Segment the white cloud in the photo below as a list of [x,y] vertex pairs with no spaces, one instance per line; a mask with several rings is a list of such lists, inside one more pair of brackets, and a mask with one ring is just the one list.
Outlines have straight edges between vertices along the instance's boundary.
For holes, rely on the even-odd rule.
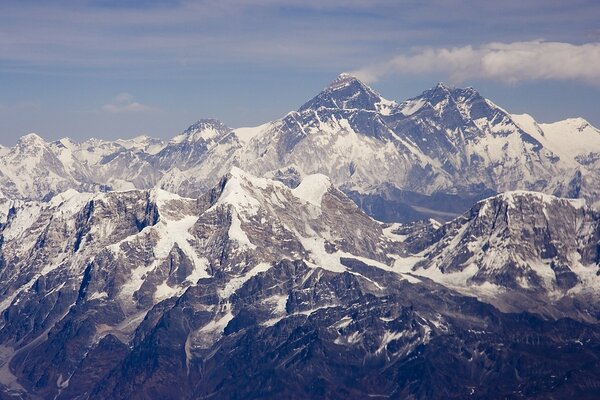
[[461,82],[466,80],[479,78],[497,80],[509,83],[532,80],[577,80],[591,83],[596,85],[600,84],[600,43],[596,42],[577,45],[567,43],[536,41],[505,43],[493,42],[476,47],[470,46],[451,48],[424,48],[411,53],[399,55],[386,62],[365,67],[353,72],[366,81],[373,82],[386,75],[397,74],[409,75],[446,74],[452,81]]
[[35,101],[19,101],[12,103],[0,103],[0,111],[12,113],[16,112],[36,110],[40,108],[40,104]]
[[158,111],[157,108],[134,101],[134,97],[128,93],[120,93],[109,103],[102,106],[102,110],[111,113],[143,112]]

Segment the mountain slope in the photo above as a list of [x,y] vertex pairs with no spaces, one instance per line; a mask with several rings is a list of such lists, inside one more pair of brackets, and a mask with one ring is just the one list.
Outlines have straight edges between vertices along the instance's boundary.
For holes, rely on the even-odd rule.
[[[16,147],[0,153],[3,174],[0,178],[0,191],[13,198],[40,200],[72,187],[80,191],[162,188],[186,196],[197,197],[217,183],[219,178],[236,166],[257,176],[281,179],[289,184],[296,184],[303,176],[318,173],[327,175],[335,186],[352,195],[353,199],[373,215],[392,220],[408,220],[428,217],[449,220],[466,210],[472,202],[505,190],[532,190],[568,197],[584,198],[594,205],[600,196],[600,177],[597,172],[600,152],[600,131],[578,118],[550,124],[539,124],[527,115],[512,115],[483,97],[472,88],[460,89],[440,84],[416,97],[399,103],[387,100],[351,75],[342,74],[315,97],[282,118],[257,127],[232,129],[215,120],[200,120],[167,143],[143,137],[113,142],[93,140],[78,144],[66,139],[48,145],[39,139],[25,140]],[[383,208],[399,210],[388,214],[381,212]]]
[[411,252],[419,254],[409,263],[402,259],[398,264],[400,270],[427,277],[467,294],[472,294],[505,310],[512,311],[528,310],[554,316],[569,315],[573,317],[594,320],[598,318],[598,305],[600,281],[598,242],[600,238],[600,215],[584,205],[584,200],[568,200],[533,192],[508,192],[480,202],[461,217],[443,226],[436,231],[415,240],[409,238]]
[[[503,314],[493,307],[417,276],[419,269],[403,271],[399,264],[418,261],[407,252],[416,246],[434,246],[440,232],[410,226],[405,234],[393,234],[394,226],[387,226],[370,219],[323,175],[306,176],[295,189],[233,168],[215,187],[198,199],[185,198],[160,190],[90,194],[68,191],[45,203],[2,200],[0,260],[3,266],[0,286],[3,314],[0,330],[2,366],[0,382],[5,391],[46,398],[197,398],[292,397],[363,398],[367,396],[427,398],[511,396],[541,397],[598,394],[592,380],[598,364],[600,337],[595,325],[571,320],[544,320],[528,314]],[[452,224],[439,229],[451,231]]]
[[[548,398],[598,395],[595,383],[600,344],[597,326],[574,305],[571,313],[582,321],[543,319],[526,313],[506,314],[470,296],[459,286],[449,289],[430,280],[422,270],[438,269],[464,248],[473,248],[467,238],[506,235],[502,244],[489,240],[497,253],[482,253],[483,261],[503,252],[516,257],[547,234],[534,228],[534,237],[518,229],[533,220],[547,225],[552,239],[565,223],[573,224],[573,237],[551,255],[531,254],[569,263],[575,247],[585,249],[582,265],[594,257],[592,242],[596,216],[578,203],[553,198],[534,201],[540,194],[512,194],[482,202],[468,215],[442,227],[384,225],[368,217],[323,175],[306,176],[295,189],[233,168],[216,186],[198,199],[185,198],[160,190],[91,194],[68,191],[45,203],[0,199],[1,322],[0,331],[2,367],[0,386],[4,392],[42,398],[282,398],[363,398],[370,396],[422,398],[507,397]],[[535,287],[532,293],[506,283],[505,290],[534,299],[545,286]],[[493,282],[496,268],[488,268],[470,283]],[[495,210],[509,210],[505,222]],[[441,246],[446,240],[456,240],[456,247]],[[523,302],[521,311],[537,308]]]

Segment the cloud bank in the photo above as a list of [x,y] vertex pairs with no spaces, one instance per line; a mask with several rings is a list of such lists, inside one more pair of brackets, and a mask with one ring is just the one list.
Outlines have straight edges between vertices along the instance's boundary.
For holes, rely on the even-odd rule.
[[139,103],[139,102],[134,101],[134,97],[128,93],[120,93],[109,103],[102,106],[102,110],[111,113],[119,113],[142,112],[157,111],[157,108]]
[[374,82],[385,76],[392,75],[406,75],[445,74],[450,80],[459,83],[469,79],[488,79],[512,83],[535,80],[575,80],[600,85],[600,43],[596,42],[577,45],[568,43],[537,40],[508,43],[493,42],[476,47],[470,46],[447,48],[423,48],[408,54],[401,54],[385,62],[368,66],[352,72],[367,82]]

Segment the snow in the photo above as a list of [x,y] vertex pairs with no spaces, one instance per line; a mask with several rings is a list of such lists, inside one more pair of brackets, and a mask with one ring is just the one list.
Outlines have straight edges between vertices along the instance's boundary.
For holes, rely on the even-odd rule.
[[342,329],[347,327],[353,322],[353,318],[349,316],[345,316],[336,323],[335,326],[336,329]]
[[236,241],[243,248],[247,248],[252,250],[257,248],[250,240],[243,229],[242,230],[241,222],[239,218],[237,210],[233,209],[231,215],[231,223],[228,232],[228,237],[231,239]]
[[392,232],[396,230],[402,226],[402,224],[398,223],[394,223],[389,226],[385,228],[382,229],[383,235],[387,238],[393,241],[398,242],[404,242],[408,236],[406,235],[399,235]]
[[249,215],[256,215],[262,204],[252,195],[250,188],[254,186],[260,188],[268,186],[268,180],[253,177],[237,167],[232,167],[230,175],[218,200],[213,206],[213,209],[221,205],[226,204],[232,205],[238,213],[245,213]]
[[234,316],[230,310],[226,314],[217,319],[213,320],[200,329],[200,332],[205,333],[222,333],[225,328],[228,324],[234,317]]
[[108,293],[106,292],[94,292],[89,296],[87,300],[90,301],[109,298],[108,297]]
[[397,110],[398,104],[394,101],[388,100],[381,97],[380,96],[380,101],[377,103],[375,105],[379,113],[386,116],[391,115],[393,111]]
[[412,115],[421,109],[426,103],[427,102],[423,99],[421,98],[413,100],[407,101],[401,104],[401,108],[400,112],[406,116],[410,116]]
[[273,315],[281,315],[286,313],[286,307],[288,299],[288,295],[280,295],[276,294],[278,295],[273,295],[263,300],[263,303],[270,305],[271,310]]
[[[108,247],[117,255],[121,255],[120,248],[122,243],[145,237],[157,237],[156,243],[153,248],[154,262],[149,265],[142,265],[132,270],[130,278],[121,288],[121,297],[130,298],[143,284],[146,274],[154,269],[168,257],[172,249],[177,245],[194,266],[192,273],[186,278],[187,282],[194,284],[200,279],[209,277],[208,268],[209,263],[207,259],[198,255],[192,244],[197,240],[190,231],[198,220],[198,216],[194,215],[172,214],[172,206],[176,207],[179,202],[190,200],[160,189],[153,189],[152,194],[153,198],[157,205],[160,217],[157,224],[145,228],[139,233],[133,235]],[[158,301],[182,292],[185,287],[167,285],[165,281],[156,288],[155,297]]]
[[166,147],[166,144],[160,140],[152,138],[146,135],[142,135],[131,139],[119,139],[114,142],[118,144],[129,150],[133,149],[134,150],[144,151],[146,153],[152,155],[156,154]]
[[72,215],[80,211],[87,202],[92,199],[95,195],[91,193],[81,193],[73,189],[69,189],[57,195],[52,198],[49,203],[50,207],[59,208],[59,211],[64,214],[68,214]]
[[401,338],[408,334],[408,331],[394,332],[386,330],[385,330],[379,347],[376,351],[376,353],[379,353],[385,350],[386,346],[393,341]]
[[200,258],[190,243],[196,240],[194,236],[190,233],[190,229],[194,226],[198,218],[197,216],[186,216],[178,220],[159,220],[158,224],[154,227],[161,237],[154,249],[155,256],[160,259],[165,259],[176,244],[193,263],[196,276],[204,278],[209,276],[207,271],[208,261],[205,257]]
[[[581,209],[586,206],[586,199],[573,199],[561,198],[540,192],[517,190],[513,191],[508,191],[500,194],[492,198],[498,198],[507,204],[509,208],[516,208],[516,198],[523,197],[529,199],[533,199],[542,203],[547,204],[555,202],[560,202],[564,204],[569,204],[572,208]],[[492,199],[485,199],[481,202],[487,203]]]
[[28,133],[20,138],[18,142],[19,143],[21,143],[29,145],[44,145],[46,144],[44,140],[40,136],[35,133]]
[[169,286],[165,281],[160,285],[156,286],[155,290],[154,297],[155,302],[159,302],[165,299],[173,297],[179,294],[182,288],[177,287],[173,287]]
[[590,153],[600,154],[600,130],[594,127],[585,120],[581,118],[571,118],[552,123],[542,123],[538,124],[530,115],[526,114],[517,115],[513,114],[511,117],[519,127],[539,141],[549,151],[560,157],[562,162],[567,166],[573,167],[578,165],[576,158],[589,155]]
[[329,191],[332,186],[330,179],[325,175],[319,174],[305,176],[299,186],[292,190],[292,192],[296,197],[319,207],[321,206],[322,197]]
[[549,124],[539,124],[547,139],[544,145],[555,153],[571,160],[578,156],[583,156],[592,153],[600,153],[600,131],[592,126],[586,121],[580,118],[573,118]]
[[12,240],[18,238],[34,224],[40,216],[42,212],[42,206],[33,202],[31,203],[23,203],[17,210],[16,216],[12,219],[7,227],[2,230],[2,235],[5,240]]
[[273,326],[285,318],[288,318],[302,315],[307,317],[320,310],[329,308],[338,307],[337,303],[336,305],[326,305],[311,309],[297,312],[283,316],[274,318],[265,321],[260,325],[268,327]]
[[312,267],[318,267],[335,272],[341,273],[348,269],[340,263],[340,252],[336,252],[331,254],[325,250],[325,239],[318,237],[311,237],[307,238],[300,236],[299,238],[303,247],[311,254],[311,260],[306,260],[308,265]]
[[513,114],[509,117],[524,131],[528,133],[538,140],[543,139],[544,133],[539,126],[532,116],[528,114]]
[[260,273],[264,272],[271,268],[271,263],[260,263],[243,275],[233,278],[227,283],[223,289],[219,290],[219,296],[224,299],[228,298],[244,285],[243,284],[252,278]]
[[215,140],[224,133],[213,126],[209,124],[207,124],[198,129],[180,134],[172,138],[169,143],[172,144],[180,144],[186,142],[192,143],[201,140],[208,142],[216,141]]
[[344,88],[348,86],[354,82],[358,80],[357,79],[354,75],[347,73],[344,72],[339,75],[326,89],[331,91],[335,91]]
[[335,339],[333,343],[340,345],[353,345],[359,343],[361,340],[363,335],[361,333],[357,332],[352,332],[351,334],[345,337],[341,336]]
[[272,122],[270,122],[254,127],[244,127],[238,128],[233,130],[233,132],[236,136],[240,142],[246,144],[256,137],[261,135],[265,132],[268,131],[273,124]]

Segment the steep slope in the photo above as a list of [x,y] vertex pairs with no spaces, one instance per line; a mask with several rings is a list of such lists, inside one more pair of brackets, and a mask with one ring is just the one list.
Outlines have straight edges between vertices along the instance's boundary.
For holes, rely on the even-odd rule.
[[[598,395],[594,377],[598,367],[600,337],[596,325],[567,319],[552,321],[526,314],[508,314],[420,277],[422,269],[440,269],[444,250],[437,240],[452,234],[457,226],[472,224],[471,235],[481,232],[471,220],[481,213],[481,225],[490,229],[483,221],[493,217],[492,204],[505,202],[500,198],[478,205],[479,211],[436,230],[426,224],[403,226],[403,232],[370,219],[323,175],[307,175],[294,190],[277,181],[257,178],[234,167],[215,187],[198,199],[184,198],[159,189],[95,194],[68,191],[44,203],[0,199],[0,306],[3,318],[0,327],[0,390],[23,397],[60,398],[210,398],[287,397],[362,398],[369,396],[425,398],[516,396],[535,398]],[[563,225],[576,218],[576,226],[593,226],[594,216],[577,204],[552,198],[547,205],[549,233],[563,232]],[[589,250],[581,260],[592,260],[594,248],[583,231],[575,230],[577,239],[556,250],[553,260],[569,262],[574,248]],[[407,251],[428,248],[430,267],[421,262],[413,271],[402,266],[419,261]],[[572,212],[554,219],[564,206]],[[491,280],[492,267],[481,278]],[[538,216],[544,209],[531,204]],[[507,241],[509,250],[519,243]],[[518,219],[530,214],[516,213]]]
[[0,184],[5,195],[12,198],[34,198],[41,199],[60,192],[72,187],[77,187],[81,185],[80,180],[85,181],[85,172],[75,175],[65,167],[62,160],[57,157],[41,137],[32,133],[22,137],[14,147],[4,152],[0,157]]
[[390,115],[385,122],[398,134],[407,137],[425,154],[438,162],[438,167],[452,176],[453,185],[449,191],[467,191],[475,194],[486,188],[498,192],[515,189],[544,190],[550,179],[558,169],[554,166],[557,156],[517,125],[508,113],[483,97],[472,88],[460,89],[451,88],[440,83],[432,89],[427,91],[421,95],[400,104],[400,112]]
[[[78,193],[72,190],[55,197],[48,203],[34,203],[8,200],[2,201],[2,309],[4,314],[0,337],[13,372],[45,395],[66,389],[70,376],[77,371],[89,351],[106,337],[121,343],[133,343],[136,331],[150,310],[165,301],[182,297],[192,286],[203,292],[205,284],[215,290],[202,326],[198,327],[198,345],[211,344],[219,338],[226,323],[233,317],[227,310],[228,299],[248,280],[284,259],[305,260],[306,275],[328,270],[335,274],[353,270],[341,260],[366,260],[388,270],[392,260],[389,256],[397,245],[385,237],[381,225],[367,217],[323,176],[308,177],[293,191],[280,183],[252,177],[234,168],[211,192],[197,200],[183,198],[160,190],[97,194]],[[267,304],[269,319],[286,314],[279,299],[273,298],[275,311]],[[377,284],[363,277],[366,287],[377,290]]]
[[597,207],[600,196],[600,179],[597,172],[600,158],[600,131],[581,118],[568,119],[549,124],[537,124],[528,114],[512,116],[520,125],[538,139],[542,144],[560,157],[561,162],[564,166],[564,170],[555,181],[553,194],[561,196],[577,198],[585,198],[592,204]]
[[[239,140],[225,151],[218,146],[203,155],[206,165],[230,167],[236,165],[259,176],[276,176],[293,169],[300,178],[303,174],[322,173],[330,177],[336,186],[352,194],[352,198],[372,214],[385,218],[382,208],[405,210],[394,214],[389,218],[406,218],[433,217],[447,221],[463,212],[473,202],[497,192],[519,189],[533,190],[596,201],[598,173],[577,163],[587,155],[566,153],[561,142],[580,139],[563,132],[563,124],[557,124],[546,134],[533,123],[525,123],[523,117],[511,115],[470,88],[456,89],[440,84],[416,97],[398,104],[385,99],[354,77],[343,73],[319,94],[295,111],[272,123],[242,131],[251,133],[249,140]],[[201,164],[174,179],[178,183],[166,187],[179,192],[196,194],[193,188],[202,187],[212,179]],[[590,126],[585,137],[591,152],[600,151],[597,132]],[[445,202],[435,199],[448,194]]]
[[11,198],[40,200],[72,187],[80,191],[95,190],[149,189],[156,186],[183,196],[196,197],[213,187],[234,165],[257,176],[280,179],[293,186],[305,175],[323,173],[372,215],[391,221],[433,217],[442,220],[450,220],[466,210],[474,202],[493,194],[509,190],[533,190],[567,197],[584,198],[594,205],[600,197],[600,177],[599,173],[600,131],[579,118],[548,124],[538,124],[528,115],[512,115],[483,97],[472,88],[460,89],[440,84],[418,96],[400,103],[387,100],[351,75],[342,74],[315,97],[282,118],[256,127],[232,129],[215,120],[200,120],[167,143],[145,137],[111,142],[92,140],[80,144],[64,139],[47,145],[38,137],[34,140],[24,139],[17,147],[0,151],[0,190]]
[[567,315],[594,320],[599,317],[598,308],[600,277],[598,244],[600,240],[600,215],[586,207],[583,200],[568,200],[533,192],[507,192],[479,203],[463,216],[416,240],[409,240],[411,251],[418,255],[409,263],[401,259],[397,265],[402,270],[425,276],[467,294],[473,294],[505,310],[528,310],[556,316]]

